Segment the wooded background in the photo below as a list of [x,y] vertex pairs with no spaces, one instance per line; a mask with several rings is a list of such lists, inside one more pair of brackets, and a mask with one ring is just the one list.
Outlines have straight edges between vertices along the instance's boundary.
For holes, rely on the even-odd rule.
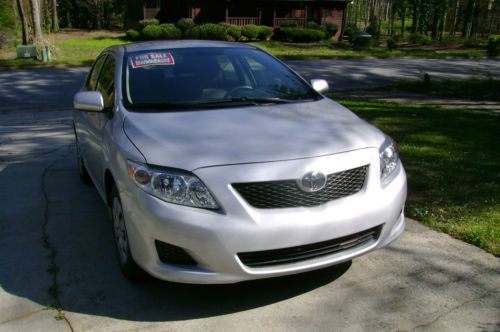
[[[497,0],[355,0],[348,4],[347,11],[346,26],[378,33],[385,35],[394,35],[421,34],[433,39],[482,37],[500,32],[500,7]],[[0,0],[0,42],[6,39],[8,34],[21,34],[22,44],[43,42],[44,34],[58,32],[60,28],[103,29],[122,29],[127,16],[127,8],[132,8],[131,4],[137,5],[137,0]]]

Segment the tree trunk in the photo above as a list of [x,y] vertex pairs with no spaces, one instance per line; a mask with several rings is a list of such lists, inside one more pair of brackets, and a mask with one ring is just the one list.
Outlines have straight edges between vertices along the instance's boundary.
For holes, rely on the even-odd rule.
[[18,12],[22,25],[22,43],[23,45],[27,45],[31,39],[29,35],[29,27],[27,21],[26,15],[22,4],[22,0],[16,0],[16,4]]
[[456,27],[458,15],[460,3],[460,0],[456,0],[455,5],[453,20],[451,27],[451,31],[450,34],[453,39],[455,37]]
[[34,34],[34,39],[35,43],[41,44],[43,41],[43,35],[41,27],[41,23],[39,5],[38,0],[30,0],[32,15]]
[[51,0],[51,16],[52,26],[51,28],[52,32],[58,32],[59,30],[59,23],[57,9],[57,0]]
[[413,7],[412,20],[413,18],[412,27],[412,33],[416,33],[418,25],[418,0],[413,0]]
[[402,20],[401,25],[401,37],[404,37],[405,33],[405,24],[406,10],[406,6],[403,10],[402,8],[401,22]]

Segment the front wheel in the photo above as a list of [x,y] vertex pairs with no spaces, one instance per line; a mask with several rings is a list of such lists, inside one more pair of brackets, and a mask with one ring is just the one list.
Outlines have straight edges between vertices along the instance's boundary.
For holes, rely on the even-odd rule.
[[145,273],[136,263],[131,254],[125,222],[123,210],[120,198],[115,186],[112,191],[111,204],[111,218],[112,216],[115,244],[120,268],[124,276],[131,281],[139,281],[145,278]]

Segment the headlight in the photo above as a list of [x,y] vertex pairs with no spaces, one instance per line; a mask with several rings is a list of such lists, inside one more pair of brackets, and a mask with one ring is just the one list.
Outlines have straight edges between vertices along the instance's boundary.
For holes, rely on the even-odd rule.
[[395,172],[398,167],[400,163],[398,154],[395,143],[391,138],[387,137],[384,143],[381,147],[379,153],[380,161],[381,181],[382,185],[389,183],[392,179],[391,175],[395,174]]
[[219,207],[206,186],[195,176],[187,172],[154,168],[147,165],[129,161],[127,161],[127,166],[128,172],[135,184],[148,193],[167,202],[194,207],[210,209],[218,209]]

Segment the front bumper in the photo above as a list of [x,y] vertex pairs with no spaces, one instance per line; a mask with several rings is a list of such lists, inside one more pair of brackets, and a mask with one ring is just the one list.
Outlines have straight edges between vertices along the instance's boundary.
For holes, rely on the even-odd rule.
[[[120,195],[123,202],[127,228],[133,257],[144,270],[158,278],[171,281],[190,283],[232,283],[247,280],[278,276],[308,271],[340,263],[387,245],[394,240],[403,232],[405,224],[403,210],[406,194],[406,176],[402,165],[394,179],[386,188],[381,188],[377,149],[364,149],[336,155],[288,161],[201,168],[193,172],[206,184],[222,207],[222,211],[212,211],[171,204],[147,194],[131,183],[127,188],[120,188]],[[364,188],[356,194],[312,208],[260,209],[252,207],[231,187],[230,183],[277,180],[298,178],[311,169],[320,170],[327,174],[333,173],[364,165],[370,165]],[[238,257],[237,253],[287,248],[339,238],[363,231],[383,224],[378,240],[360,246],[333,254],[288,264],[254,268],[244,265]],[[161,263],[155,247],[156,239],[185,249],[199,264],[195,266],[183,266]]]

